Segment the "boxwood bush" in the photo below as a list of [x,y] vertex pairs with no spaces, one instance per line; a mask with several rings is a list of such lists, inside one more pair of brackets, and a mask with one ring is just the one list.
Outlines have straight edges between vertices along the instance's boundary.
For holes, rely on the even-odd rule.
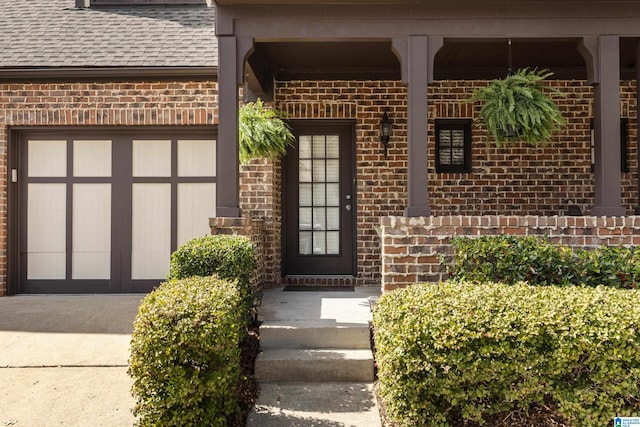
[[374,319],[380,394],[390,418],[401,426],[444,426],[463,421],[483,424],[496,415],[538,407],[550,407],[573,426],[602,426],[610,424],[614,416],[630,416],[640,414],[640,295],[637,291],[595,287],[535,287],[524,284],[487,284],[483,285],[444,283],[439,285],[420,285],[384,294],[377,303]]
[[235,283],[210,276],[167,281],[143,299],[135,321],[131,344],[128,373],[133,379],[132,393],[137,402],[133,412],[139,417],[138,426],[227,426],[227,422],[237,417],[240,410],[238,393],[240,381],[240,342],[246,333],[245,314],[241,295]]
[[169,279],[179,279],[194,276],[209,276],[215,274],[224,279],[237,280],[248,308],[250,309],[253,301],[251,284],[256,272],[257,264],[254,246],[246,236],[218,235],[194,238],[181,246],[171,255],[170,264]]
[[[534,285],[555,285],[559,286],[576,285],[596,286],[601,285],[620,288],[636,288],[640,278],[640,250],[634,247],[601,247],[588,250],[572,248],[554,244],[540,237],[528,236],[483,236],[478,238],[456,237],[451,240],[454,254],[447,267],[451,279],[455,281],[480,283],[489,282],[499,282],[512,284],[524,281]],[[448,263],[444,257],[443,262]]]
[[576,282],[590,286],[604,285],[606,286],[630,289],[636,289],[640,280],[640,248],[636,247],[608,246],[597,248],[593,250],[580,250],[576,251],[576,256],[574,260],[574,267],[576,271]]

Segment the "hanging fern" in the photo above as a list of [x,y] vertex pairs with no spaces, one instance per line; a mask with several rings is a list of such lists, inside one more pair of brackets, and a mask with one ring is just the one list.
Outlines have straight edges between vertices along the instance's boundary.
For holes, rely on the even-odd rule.
[[548,70],[540,70],[521,69],[505,78],[492,81],[488,87],[475,90],[468,102],[484,102],[478,116],[488,130],[488,138],[492,137],[498,147],[507,142],[524,141],[534,146],[545,144],[551,139],[552,133],[565,125],[565,119],[550,95],[563,96],[557,89],[542,84],[543,80],[554,74]]
[[246,163],[253,158],[260,158],[275,159],[282,155],[286,154],[287,147],[291,146],[294,141],[294,137],[288,124],[281,119],[282,114],[274,109],[265,108],[262,100],[258,99],[257,101],[244,104],[240,109],[239,114],[239,158],[241,163]]

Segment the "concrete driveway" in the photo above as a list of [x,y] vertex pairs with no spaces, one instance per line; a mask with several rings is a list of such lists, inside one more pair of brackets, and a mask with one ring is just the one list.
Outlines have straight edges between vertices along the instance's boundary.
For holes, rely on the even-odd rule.
[[142,295],[38,295],[5,297],[0,299],[0,426],[131,426],[135,420],[131,412],[134,402],[130,394],[132,381],[127,374],[128,349],[133,324]]

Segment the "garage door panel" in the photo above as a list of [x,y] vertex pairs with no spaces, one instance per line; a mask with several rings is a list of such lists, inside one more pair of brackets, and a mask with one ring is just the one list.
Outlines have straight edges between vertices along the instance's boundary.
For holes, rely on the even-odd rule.
[[67,140],[32,140],[28,142],[28,165],[29,177],[65,177],[67,174]]
[[141,183],[133,184],[132,195],[132,244],[131,275],[133,280],[144,279],[163,279],[167,276],[171,249],[171,184],[166,184]]
[[112,140],[73,140],[73,175],[76,177],[110,177],[112,173]]
[[30,183],[28,187],[27,222],[27,279],[64,279],[66,274],[66,184]]
[[29,252],[27,255],[27,263],[28,267],[27,274],[27,279],[32,280],[55,279],[64,280],[66,276],[66,254],[57,252]]
[[111,278],[110,269],[111,252],[88,252],[82,253],[74,252],[72,256],[73,270],[72,279],[77,280],[89,280],[102,279],[107,280]]
[[177,217],[178,215],[178,247],[192,238],[210,234],[207,218],[215,216],[215,201],[216,183],[186,183],[184,184],[178,184]]
[[210,234],[208,219],[216,214],[216,141],[212,130],[179,131],[163,129],[144,131],[116,129],[91,129],[84,131],[70,129],[46,129],[21,132],[17,143],[17,165],[8,165],[19,170],[19,190],[17,219],[11,219],[10,227],[18,227],[15,261],[20,292],[62,293],[109,292],[146,292],[160,284],[167,276],[172,251],[191,238]]
[[134,177],[171,177],[171,140],[141,140],[132,140],[132,168]]
[[72,243],[73,250],[72,261],[72,279],[109,279],[111,275],[111,184],[101,183],[97,184],[73,184],[73,220]]
[[193,177],[197,176],[204,177],[213,177],[216,173],[216,157],[215,152],[216,148],[216,144],[215,140],[178,140],[178,176],[183,177]]

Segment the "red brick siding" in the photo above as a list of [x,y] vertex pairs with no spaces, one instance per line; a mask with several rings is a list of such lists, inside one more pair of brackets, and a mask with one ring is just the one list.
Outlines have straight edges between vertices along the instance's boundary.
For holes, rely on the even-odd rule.
[[139,82],[110,82],[106,83],[84,82],[40,83],[0,83],[0,296],[6,294],[7,288],[7,160],[8,126],[93,126],[212,125],[217,116],[217,83],[213,81],[166,82],[156,81]]
[[491,216],[444,216],[438,217],[407,218],[403,217],[385,217],[381,219],[383,245],[382,250],[382,290],[387,291],[421,282],[437,282],[446,279],[446,272],[439,262],[439,256],[452,254],[450,240],[451,236],[518,235],[533,235],[544,236],[555,243],[576,247],[593,247],[603,245],[640,245],[640,217],[632,216],[624,217]]
[[240,207],[244,216],[263,219],[264,244],[262,252],[264,269],[264,284],[280,284],[281,270],[280,254],[281,250],[281,237],[280,226],[282,214],[280,209],[281,203],[281,181],[280,174],[281,162],[261,159],[253,159],[248,164],[240,166]]
[[[386,215],[401,215],[406,204],[407,161],[406,156],[406,90],[402,83],[394,81],[337,82],[307,82],[295,81],[279,83],[276,88],[276,105],[292,119],[352,119],[355,124],[356,135],[357,211],[357,279],[348,281],[321,279],[312,283],[320,285],[345,284],[364,285],[379,285],[380,259],[380,244],[376,229],[379,217]],[[394,126],[388,158],[384,158],[379,139],[378,126],[384,111],[388,111]]]
[[[556,100],[567,122],[567,127],[555,135],[546,147],[532,147],[522,143],[500,148],[487,145],[486,133],[476,120],[481,105],[462,104],[473,89],[488,84],[483,81],[440,81],[430,87],[429,167],[430,201],[434,215],[557,215],[565,213],[568,205],[579,205],[586,214],[594,202],[594,181],[590,169],[590,120],[592,116],[592,88],[583,81],[551,81],[552,85],[558,88],[566,96]],[[434,118],[474,118],[472,144],[473,173],[457,173],[435,174]],[[636,178],[637,174],[635,82],[622,82],[621,93],[621,117],[630,118],[628,129],[629,150],[628,158],[629,172],[622,175],[623,205],[630,214],[637,203]]]
[[[475,122],[473,130],[473,172],[468,174],[435,174],[433,127],[435,118],[476,118],[480,105],[462,104],[473,88],[484,85],[488,82],[438,81],[429,88],[429,196],[434,215],[552,215],[564,213],[568,204],[578,204],[584,208],[593,205],[593,176],[590,172],[589,121],[591,116],[592,88],[582,81],[562,81],[554,82],[567,96],[558,101],[569,124],[547,147],[533,148],[520,144],[498,149],[485,144],[485,133]],[[398,81],[361,82],[278,82],[275,93],[277,106],[294,118],[353,119],[356,127],[356,153],[358,192],[357,249],[358,277],[353,284],[378,284],[381,276],[380,240],[376,231],[380,217],[401,215],[406,203],[406,88]],[[6,292],[7,204],[7,130],[9,126],[86,126],[191,125],[215,123],[217,115],[217,84],[211,81],[185,82],[150,82],[0,84],[0,296]],[[255,161],[241,168],[241,207],[245,215],[264,218],[265,246],[264,250],[265,280],[269,283],[279,283],[281,274],[281,162]],[[630,214],[637,200],[636,185],[637,167],[635,82],[623,82],[621,90],[621,115],[629,118],[629,172],[622,175],[624,205]],[[388,159],[384,158],[379,140],[378,125],[384,111],[389,113],[393,126]]]
[[[593,175],[590,171],[590,119],[592,115],[592,88],[583,81],[555,81],[551,82],[567,96],[557,101],[567,121],[567,127],[556,135],[547,146],[535,148],[521,143],[499,148],[487,144],[485,132],[476,120],[480,105],[463,104],[475,87],[487,86],[488,81],[436,81],[429,89],[429,132],[428,189],[432,213],[437,216],[460,215],[556,215],[565,213],[569,205],[580,205],[586,214],[594,202]],[[294,119],[354,119],[356,129],[357,185],[357,244],[358,284],[379,284],[381,270],[380,241],[376,230],[380,216],[401,216],[406,203],[407,167],[406,88],[398,81],[369,81],[365,82],[333,81],[313,82],[278,82],[275,92],[277,106]],[[436,118],[474,118],[472,134],[473,171],[469,173],[435,173],[434,125]],[[630,215],[637,202],[636,176],[637,172],[635,82],[621,82],[621,116],[629,118],[628,137],[628,163],[630,171],[622,175],[623,203]],[[388,158],[384,158],[379,140],[378,125],[384,111],[389,113],[393,128]],[[273,213],[282,208],[274,200]],[[280,234],[280,225],[275,223],[274,234]],[[280,181],[273,188],[278,192]]]

